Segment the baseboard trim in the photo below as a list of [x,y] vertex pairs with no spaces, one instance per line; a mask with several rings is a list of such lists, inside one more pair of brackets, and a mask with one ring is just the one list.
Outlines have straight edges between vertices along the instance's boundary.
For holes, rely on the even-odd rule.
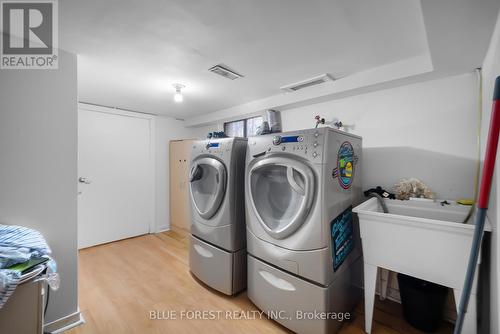
[[65,317],[56,320],[51,322],[44,325],[44,332],[54,334],[61,333],[72,328],[85,323],[83,316],[79,310],[78,311]]
[[156,233],[158,233],[165,232],[170,230],[170,227],[169,226],[165,224],[165,225],[158,226]]

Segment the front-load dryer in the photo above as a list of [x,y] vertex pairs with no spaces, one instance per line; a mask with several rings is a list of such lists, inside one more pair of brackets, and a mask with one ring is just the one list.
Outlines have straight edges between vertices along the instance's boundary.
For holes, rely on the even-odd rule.
[[361,137],[330,128],[318,128],[249,138],[247,154],[245,184],[248,266],[248,296],[259,308],[275,316],[273,320],[298,333],[333,333],[343,324],[339,320],[354,308],[361,296],[362,274],[361,244],[359,237],[359,224],[350,209],[361,202]]
[[193,143],[189,175],[189,198],[191,210],[191,228],[189,262],[191,272],[200,280],[209,286],[227,295],[232,295],[246,288],[246,248],[244,198],[244,171],[247,140],[243,138],[218,138],[198,141]]

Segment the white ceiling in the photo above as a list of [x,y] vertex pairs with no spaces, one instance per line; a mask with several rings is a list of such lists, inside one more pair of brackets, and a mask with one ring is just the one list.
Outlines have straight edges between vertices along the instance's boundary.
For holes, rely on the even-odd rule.
[[[79,101],[172,116],[185,119],[280,93],[279,87],[324,73],[330,73],[336,77],[344,77],[357,72],[429,53],[429,50],[420,0],[209,0],[151,0],[147,1],[101,0],[60,0],[60,20],[61,48],[79,54]],[[208,72],[208,68],[219,63],[224,63],[243,74],[244,78],[232,81]],[[173,103],[173,84],[177,82],[187,85],[184,91],[185,101],[181,104]]]

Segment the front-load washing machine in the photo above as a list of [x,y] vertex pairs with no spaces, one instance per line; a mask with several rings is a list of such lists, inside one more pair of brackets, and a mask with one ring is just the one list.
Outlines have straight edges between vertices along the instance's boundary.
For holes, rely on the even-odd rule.
[[189,259],[191,272],[200,280],[209,286],[227,295],[232,295],[246,288],[246,253],[244,194],[244,174],[247,140],[243,138],[218,138],[198,141],[193,143],[189,174],[189,197],[191,210],[191,230]]
[[248,295],[252,302],[272,318],[286,327],[298,333],[335,333],[361,298],[362,274],[362,258],[358,222],[350,210],[361,201],[361,137],[331,128],[318,128],[249,138],[246,163],[245,185],[248,263]]

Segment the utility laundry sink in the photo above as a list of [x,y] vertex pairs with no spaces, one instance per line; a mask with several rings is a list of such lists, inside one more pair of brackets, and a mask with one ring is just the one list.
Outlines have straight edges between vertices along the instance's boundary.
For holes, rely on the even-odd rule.
[[[458,303],[463,286],[474,229],[473,220],[469,218],[469,223],[462,223],[468,214],[469,208],[452,202],[448,204],[437,201],[422,199],[413,199],[406,201],[384,199],[389,213],[384,213],[377,198],[371,198],[352,210],[358,214],[359,219],[364,261],[365,295],[365,331],[370,334],[371,328],[377,271],[377,267],[384,268],[453,288],[455,299]],[[477,273],[463,329],[463,333],[473,334],[477,332],[476,327],[476,301]],[[491,225],[486,222],[485,231],[491,231]]]

